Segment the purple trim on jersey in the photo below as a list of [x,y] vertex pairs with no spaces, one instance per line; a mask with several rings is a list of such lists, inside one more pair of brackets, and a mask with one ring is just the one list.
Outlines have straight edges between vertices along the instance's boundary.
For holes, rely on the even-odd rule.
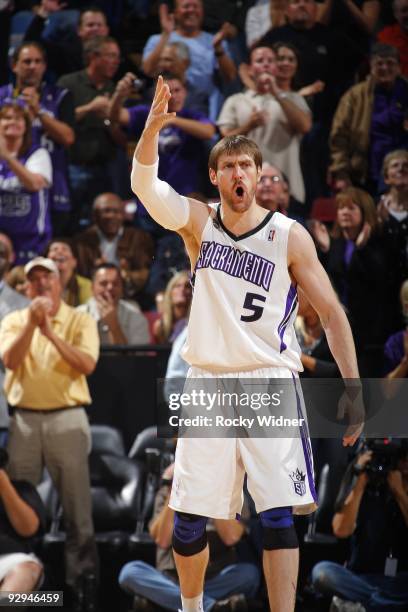
[[296,286],[291,283],[288,293],[286,301],[285,312],[283,318],[278,327],[278,333],[281,341],[280,348],[280,353],[286,350],[287,346],[283,340],[283,337],[290,318],[294,311],[298,303]]
[[304,419],[303,424],[299,427],[301,438],[307,473],[310,491],[314,500],[317,504],[317,497],[313,475],[312,460],[312,452],[309,438],[309,434],[305,418],[302,412],[300,399],[297,388],[296,383],[296,379],[292,372],[292,377],[294,385],[296,395],[297,411],[299,419]]

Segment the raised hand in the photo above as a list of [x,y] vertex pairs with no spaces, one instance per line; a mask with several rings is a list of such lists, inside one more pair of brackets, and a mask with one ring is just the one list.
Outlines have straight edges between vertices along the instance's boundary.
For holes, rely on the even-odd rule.
[[159,16],[161,28],[162,32],[169,34],[175,29],[175,18],[173,13],[170,13],[168,5],[162,2],[159,7]]
[[146,122],[144,132],[150,137],[155,136],[168,123],[176,116],[175,112],[168,113],[168,103],[171,97],[169,86],[164,81],[161,75],[158,78],[154,98]]

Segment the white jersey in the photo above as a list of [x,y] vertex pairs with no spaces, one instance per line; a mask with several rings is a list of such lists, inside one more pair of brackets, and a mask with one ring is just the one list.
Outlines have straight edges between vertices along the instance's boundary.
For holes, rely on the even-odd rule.
[[227,372],[249,370],[272,366],[288,368],[292,371],[301,371],[300,350],[296,337],[293,324],[296,317],[298,302],[296,286],[292,284],[287,265],[287,247],[289,230],[294,221],[277,212],[268,214],[258,227],[237,238],[222,224],[219,206],[216,213],[210,216],[203,231],[199,256],[195,268],[194,291],[186,344],[182,352],[183,358],[191,365],[214,371]]

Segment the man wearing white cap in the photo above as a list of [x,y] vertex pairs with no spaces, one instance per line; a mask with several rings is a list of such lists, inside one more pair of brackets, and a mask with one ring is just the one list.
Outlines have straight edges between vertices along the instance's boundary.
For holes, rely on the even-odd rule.
[[37,257],[25,265],[29,296],[32,300],[28,308],[8,314],[1,323],[0,332],[1,356],[6,368],[5,391],[13,412],[10,425],[9,449],[10,459],[8,471],[11,478],[28,480],[35,485],[40,481],[45,464],[58,491],[62,503],[66,533],[65,556],[66,584],[77,590],[79,577],[88,572],[97,574],[97,556],[92,522],[88,457],[91,442],[89,425],[83,405],[91,403],[86,377],[94,370],[98,356],[99,340],[95,321],[88,314],[79,312],[69,306],[61,299],[62,289],[56,264],[49,258]]

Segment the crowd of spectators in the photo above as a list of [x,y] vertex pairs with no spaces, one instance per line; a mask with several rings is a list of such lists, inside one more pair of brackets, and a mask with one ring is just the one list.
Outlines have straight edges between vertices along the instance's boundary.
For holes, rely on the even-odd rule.
[[[143,128],[157,75],[163,74],[172,94],[168,110],[176,114],[159,135],[159,176],[179,192],[212,203],[216,197],[206,165],[209,150],[222,135],[244,134],[256,141],[265,159],[256,195],[260,206],[293,217],[308,229],[350,321],[362,376],[408,377],[408,0],[256,0],[215,2],[208,0],[143,1],[86,3],[55,0],[0,2],[0,321],[7,318],[1,332],[8,404],[14,405],[10,476],[37,484],[42,464],[40,444],[24,456],[22,430],[39,437],[34,418],[49,419],[50,442],[45,441],[50,472],[70,440],[50,440],[69,411],[44,416],[45,410],[87,404],[85,377],[97,362],[98,345],[178,344],[188,319],[192,295],[188,261],[181,238],[157,225],[130,190],[131,154]],[[75,508],[67,491],[76,475],[71,464],[55,476],[69,524],[66,552],[66,583],[72,587],[85,566],[97,575],[98,566],[90,518],[88,475],[83,473],[77,494],[81,507]],[[305,377],[338,377],[320,320],[299,290],[300,311],[296,327]],[[54,347],[47,357],[66,387],[53,394],[52,384],[40,402],[30,388],[45,371],[32,362],[26,370],[19,365],[46,351],[44,343]],[[81,407],[70,420],[71,436],[81,436],[82,464],[87,454],[89,434]],[[69,318],[87,330],[80,339],[68,328],[65,340],[55,340],[54,327],[61,324],[61,309],[69,308]],[[0,441],[6,438],[9,425],[6,396],[0,391]],[[328,590],[327,566],[314,573],[315,586]],[[22,489],[33,534],[43,519],[30,516],[31,493],[26,495]],[[0,498],[15,489],[0,470]],[[402,496],[400,482],[389,484],[396,499]],[[39,584],[43,567],[36,565],[32,585]],[[126,586],[135,569],[127,568],[120,581]],[[79,392],[73,392],[69,380],[73,368]],[[368,483],[360,477],[360,494]],[[24,559],[30,569],[37,560]],[[25,14],[23,29],[17,18]]]

